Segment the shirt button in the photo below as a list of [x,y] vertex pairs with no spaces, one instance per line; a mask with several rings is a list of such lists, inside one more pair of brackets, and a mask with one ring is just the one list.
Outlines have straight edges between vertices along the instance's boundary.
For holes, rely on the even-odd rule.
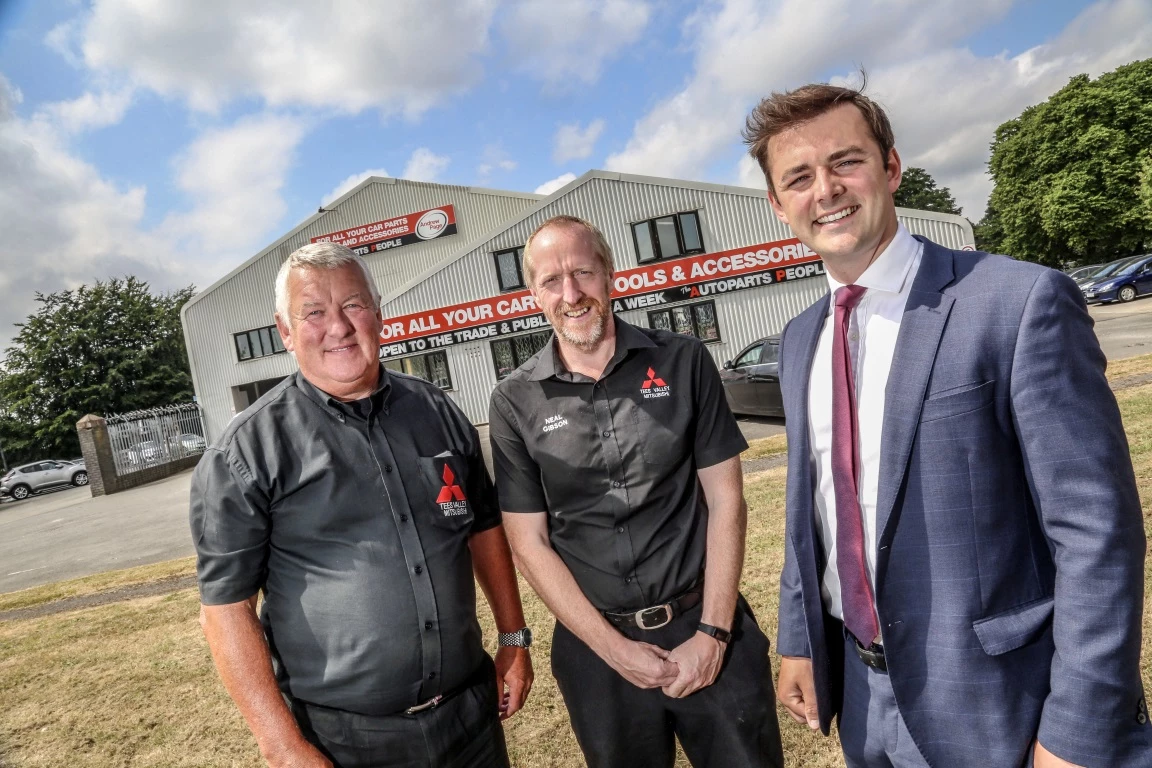
[[859,337],[857,332],[851,332],[849,335],[849,339],[852,341],[857,341]]
[[620,488],[624,486],[623,482],[619,481],[613,481],[612,483],[612,487],[616,488]]
[[602,436],[606,438],[610,437],[611,436],[611,432],[606,430],[602,432]]
[[423,571],[423,567],[419,565],[415,566],[414,571],[417,575],[421,574]]
[[384,470],[385,468],[385,472],[390,473],[392,472],[393,467],[389,464],[390,465],[385,465]]
[[431,680],[435,679],[437,673],[433,671],[428,674],[428,679]]
[[631,577],[625,577],[623,582],[627,584],[631,582]]
[[408,520],[408,516],[406,515],[401,515],[400,517],[400,521],[403,522],[407,522]]
[[424,625],[425,629],[430,631],[433,627],[433,623],[430,621],[426,621]]
[[622,534],[625,530],[623,526],[619,526],[616,530],[617,532]]

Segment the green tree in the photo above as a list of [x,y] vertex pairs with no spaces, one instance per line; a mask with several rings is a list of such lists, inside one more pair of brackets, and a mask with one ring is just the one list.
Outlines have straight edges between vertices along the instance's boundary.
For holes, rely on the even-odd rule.
[[924,168],[910,167],[903,170],[900,186],[894,197],[896,206],[920,210],[933,211],[961,215],[961,210],[947,187],[938,187],[936,181]]
[[75,424],[86,413],[109,414],[191,400],[193,391],[179,315],[181,308],[195,292],[192,286],[167,294],[154,295],[145,282],[129,277],[35,297],[41,307],[22,323],[0,371],[0,435],[10,463],[49,456],[66,457],[79,453]]
[[988,232],[999,238],[998,249],[1014,256],[1054,266],[1105,261],[1146,250],[1152,243],[1152,220],[1141,200],[1141,171],[1147,168],[1148,147],[1152,146],[1152,58],[1125,65],[1092,81],[1087,75],[1079,75],[1044,102],[1030,108],[997,128],[988,167],[995,184],[984,223]]

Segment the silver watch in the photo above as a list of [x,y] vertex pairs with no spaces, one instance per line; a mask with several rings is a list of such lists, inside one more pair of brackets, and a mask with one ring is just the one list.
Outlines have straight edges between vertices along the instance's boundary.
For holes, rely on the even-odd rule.
[[532,632],[530,628],[525,627],[515,632],[498,634],[498,645],[504,647],[520,647],[527,648],[531,646],[533,637]]

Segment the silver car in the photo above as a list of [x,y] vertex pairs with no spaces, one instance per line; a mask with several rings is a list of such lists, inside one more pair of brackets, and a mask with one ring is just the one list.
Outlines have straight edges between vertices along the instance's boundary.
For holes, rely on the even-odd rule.
[[70,485],[81,486],[88,484],[88,474],[83,460],[76,463],[52,460],[27,464],[12,469],[0,481],[0,495],[6,495],[18,500],[26,498],[30,495],[47,489]]

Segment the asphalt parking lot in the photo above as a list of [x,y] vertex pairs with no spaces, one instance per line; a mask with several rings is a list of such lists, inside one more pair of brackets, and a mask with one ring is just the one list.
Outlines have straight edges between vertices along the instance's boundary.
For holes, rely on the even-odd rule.
[[[194,554],[187,521],[189,487],[191,471],[112,496],[92,498],[88,487],[69,488],[32,497],[18,502],[6,500],[0,506],[0,593],[111,570],[162,561]],[[1152,353],[1152,298],[1144,298],[1130,303],[1090,307],[1102,347],[1109,360]],[[748,440],[783,433],[783,419],[746,417],[739,419],[742,430]],[[481,426],[482,445],[487,449],[487,429]]]

